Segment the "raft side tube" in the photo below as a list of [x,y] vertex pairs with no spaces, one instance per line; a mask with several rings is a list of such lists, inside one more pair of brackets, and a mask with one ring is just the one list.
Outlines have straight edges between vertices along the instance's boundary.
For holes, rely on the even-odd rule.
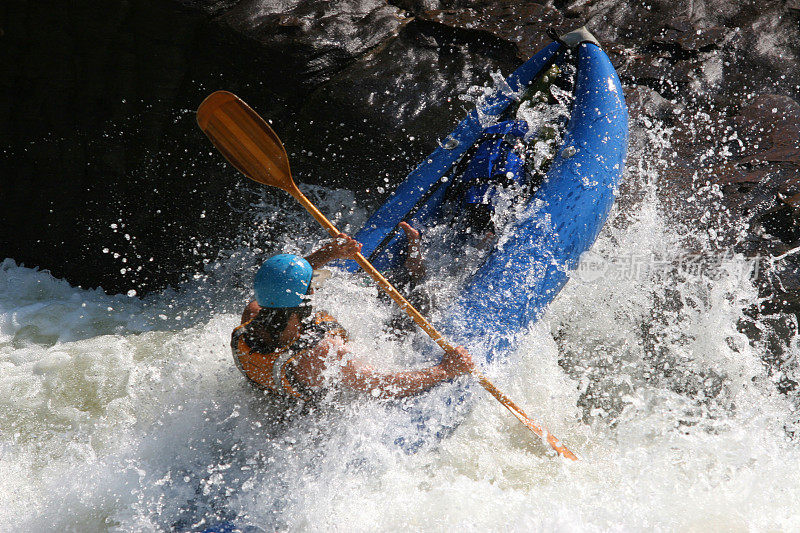
[[[522,214],[512,225],[501,248],[493,251],[487,261],[467,284],[459,299],[457,315],[464,316],[461,328],[451,319],[448,333],[464,344],[498,334],[513,336],[538,319],[561,288],[585,251],[594,243],[612,207],[625,165],[628,134],[628,115],[619,78],[606,54],[596,44],[582,43],[578,47],[579,59],[574,106],[563,143],[547,175]],[[490,362],[498,355],[491,348],[485,353]],[[504,341],[504,350],[512,346]]]
[[[397,224],[405,218],[441,179],[475,143],[483,133],[483,127],[478,118],[478,110],[472,110],[445,139],[442,146],[433,151],[395,190],[381,207],[369,218],[360,231],[354,237],[363,244],[362,254],[369,257],[390,234],[395,231]],[[546,67],[562,45],[553,42],[527,61],[505,80],[513,93],[520,93]],[[493,116],[498,115],[505,111],[514,100],[512,95],[506,95],[498,88],[494,94],[487,98],[480,110],[481,114]],[[387,267],[391,260],[382,253],[372,258],[374,266],[379,269]],[[345,268],[355,272],[358,268],[355,262],[347,261]],[[384,249],[392,248],[385,244]]]

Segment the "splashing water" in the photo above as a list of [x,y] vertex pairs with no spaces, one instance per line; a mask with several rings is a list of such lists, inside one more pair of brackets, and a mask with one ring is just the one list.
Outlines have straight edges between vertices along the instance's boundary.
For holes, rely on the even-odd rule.
[[[633,151],[619,203],[592,251],[540,322],[530,327],[512,364],[489,368],[489,378],[582,456],[577,464],[556,459],[493,400],[479,392],[475,408],[454,434],[435,447],[409,456],[373,437],[387,421],[385,408],[377,402],[346,402],[308,417],[277,425],[269,402],[246,386],[231,361],[228,338],[249,295],[250,276],[261,257],[279,249],[306,253],[323,234],[290,200],[267,192],[257,210],[256,237],[227,252],[188,285],[140,300],[80,289],[7,259],[0,268],[0,522],[4,529],[106,531],[199,530],[223,518],[272,530],[504,530],[797,529],[800,525],[800,450],[792,436],[798,415],[794,399],[778,392],[776,382],[796,372],[798,347],[796,322],[779,332],[772,323],[747,313],[759,300],[751,275],[754,263],[739,255],[724,255],[714,234],[679,220],[698,220],[710,209],[718,223],[735,224],[716,209],[714,188],[699,184],[689,213],[676,214],[664,208],[669,189],[662,176],[670,146],[669,131],[654,124],[633,128]],[[397,342],[381,331],[391,309],[376,299],[376,289],[339,272],[316,297],[350,330],[355,349],[379,366],[403,367],[412,361],[419,338]],[[307,192],[348,232],[364,221],[366,213],[350,192],[317,188]],[[781,350],[783,366],[776,370],[763,363],[773,350]]]

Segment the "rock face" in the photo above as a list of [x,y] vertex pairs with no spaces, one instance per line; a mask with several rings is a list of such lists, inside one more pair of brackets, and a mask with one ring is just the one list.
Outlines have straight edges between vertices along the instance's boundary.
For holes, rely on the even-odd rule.
[[[47,269],[73,283],[119,292],[155,290],[193,273],[240,230],[241,219],[231,214],[228,201],[246,205],[253,190],[223,164],[194,125],[193,111],[208,92],[222,87],[238,93],[263,115],[271,117],[288,148],[297,180],[363,188],[400,180],[468,106],[458,98],[471,85],[486,83],[488,70],[509,71],[549,41],[544,29],[569,30],[585,24],[601,41],[621,75],[634,119],[646,115],[672,126],[675,152],[668,176],[676,190],[687,190],[698,176],[720,186],[726,206],[753,229],[741,245],[747,254],[784,254],[798,245],[798,179],[799,10],[778,0],[752,4],[676,1],[639,4],[593,0],[537,2],[512,0],[294,0],[286,3],[269,0],[109,0],[100,4],[83,0],[53,7],[26,0],[12,0],[0,6],[0,63],[10,75],[0,79],[0,143],[4,221],[0,238],[3,255]],[[800,309],[788,283],[763,288],[786,308]],[[787,280],[797,269],[790,254],[784,269]]]
[[85,287],[101,286],[111,293],[160,289],[202,269],[204,263],[240,233],[241,218],[233,214],[230,205],[249,205],[256,190],[223,163],[196,126],[193,111],[210,91],[221,88],[234,91],[275,124],[291,154],[295,179],[365,189],[387,177],[401,177],[437,141],[432,131],[448,126],[467,106],[456,98],[473,82],[485,79],[486,68],[510,69],[516,61],[513,53],[461,40],[431,28],[412,25],[402,11],[381,1],[299,2],[280,12],[260,2],[197,2],[183,4],[153,0],[111,1],[98,4],[84,0],[51,7],[28,1],[14,1],[1,5],[0,62],[11,75],[0,78],[0,152],[3,221],[0,237],[1,254],[25,264],[49,269],[53,274]]
[[3,24],[0,51],[4,75],[0,80],[0,151],[2,174],[2,255],[26,264],[45,268],[77,285],[102,287],[110,292],[145,291],[179,279],[179,275],[197,268],[204,236],[233,234],[238,224],[224,204],[231,189],[220,177],[214,162],[200,146],[201,139],[191,126],[191,109],[200,94],[200,85],[226,73],[233,80],[244,63],[225,56],[224,45],[235,46],[235,35],[222,33],[202,14],[163,2],[73,2],[58,4],[10,1],[1,6]]

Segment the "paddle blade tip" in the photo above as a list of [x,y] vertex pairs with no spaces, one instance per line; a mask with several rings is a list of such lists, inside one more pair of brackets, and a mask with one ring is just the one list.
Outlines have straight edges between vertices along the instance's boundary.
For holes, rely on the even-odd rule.
[[220,89],[210,95],[199,105],[196,116],[199,127],[231,164],[249,178],[262,184],[280,188],[294,195],[300,193],[291,177],[288,157],[281,141],[266,121],[234,94]]
[[222,90],[218,90],[206,97],[201,103],[196,112],[196,119],[199,126],[204,132],[207,130],[209,122],[215,111],[228,102],[239,100],[237,96],[228,91]]
[[559,454],[563,457],[569,459],[573,461],[577,461],[579,460],[577,456],[569,450],[565,448],[564,449],[559,451]]

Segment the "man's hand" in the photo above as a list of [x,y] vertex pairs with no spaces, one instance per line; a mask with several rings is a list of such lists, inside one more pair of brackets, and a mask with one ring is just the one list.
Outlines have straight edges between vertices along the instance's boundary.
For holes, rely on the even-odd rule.
[[449,375],[453,377],[463,374],[471,373],[475,370],[475,365],[470,354],[464,347],[459,346],[450,351],[446,351],[441,363],[441,368]]
[[362,245],[357,241],[344,233],[339,233],[331,242],[324,245],[320,248],[305,258],[311,265],[313,269],[319,268],[331,261],[339,259],[355,259],[356,255],[360,253]]
[[339,234],[330,245],[329,253],[331,254],[332,259],[355,259],[356,255],[360,253],[362,246],[362,244],[344,233],[339,233]]
[[406,260],[404,265],[414,281],[421,281],[425,276],[425,267],[422,259],[421,246],[421,237],[420,232],[412,227],[406,222],[401,222],[397,225],[405,232],[408,243]]

